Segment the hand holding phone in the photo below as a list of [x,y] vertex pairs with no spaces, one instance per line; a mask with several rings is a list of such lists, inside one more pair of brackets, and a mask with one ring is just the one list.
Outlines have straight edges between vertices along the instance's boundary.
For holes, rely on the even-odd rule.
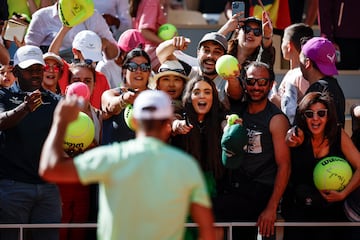
[[233,2],[232,3],[232,15],[233,15],[237,14],[241,12],[243,13],[239,16],[239,20],[240,19],[245,17],[245,3],[242,1],[235,1]]
[[185,121],[187,126],[190,126],[190,122],[188,117],[185,111],[183,114],[183,117]]

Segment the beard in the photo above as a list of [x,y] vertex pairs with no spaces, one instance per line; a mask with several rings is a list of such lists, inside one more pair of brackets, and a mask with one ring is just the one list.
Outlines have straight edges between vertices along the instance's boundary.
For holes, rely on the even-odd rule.
[[247,97],[245,98],[249,100],[252,102],[256,102],[254,103],[265,101],[263,100],[267,99],[270,91],[264,92],[265,91],[261,91],[262,94],[261,95],[257,94],[255,98],[251,93],[254,92],[260,92],[258,91],[253,90],[251,91],[247,91],[246,94]]

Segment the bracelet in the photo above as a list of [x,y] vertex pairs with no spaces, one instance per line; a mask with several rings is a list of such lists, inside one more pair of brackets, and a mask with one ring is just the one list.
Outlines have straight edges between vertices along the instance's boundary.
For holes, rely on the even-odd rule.
[[127,103],[125,101],[123,95],[124,97],[123,93],[124,94],[123,92],[120,96],[120,102],[119,103],[121,108],[124,109],[126,107]]

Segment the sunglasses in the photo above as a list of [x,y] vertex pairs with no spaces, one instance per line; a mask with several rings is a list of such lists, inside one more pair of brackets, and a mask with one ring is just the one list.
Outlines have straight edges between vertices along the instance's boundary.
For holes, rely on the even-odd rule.
[[243,27],[245,33],[247,34],[251,32],[252,30],[255,36],[259,36],[262,35],[262,29],[260,28],[251,28],[250,26],[246,25]]
[[133,62],[129,62],[124,65],[124,68],[130,70],[128,71],[134,72],[138,70],[140,68],[141,71],[144,72],[149,72],[151,68],[151,65],[149,63],[145,63],[139,64]]
[[310,110],[306,110],[304,113],[304,116],[307,118],[313,118],[315,114],[319,117],[322,118],[327,116],[327,113],[328,109],[321,109],[317,111]]
[[258,85],[259,86],[266,86],[268,84],[269,80],[268,78],[246,78],[246,84],[250,86],[254,86],[256,82]]
[[79,59],[73,59],[72,63],[73,62],[75,64],[83,62],[88,65],[92,65],[92,64],[94,61],[90,59],[85,59],[82,61]]
[[50,72],[51,70],[56,73],[60,72],[61,68],[59,65],[50,65],[46,64],[44,68],[45,73],[46,72]]

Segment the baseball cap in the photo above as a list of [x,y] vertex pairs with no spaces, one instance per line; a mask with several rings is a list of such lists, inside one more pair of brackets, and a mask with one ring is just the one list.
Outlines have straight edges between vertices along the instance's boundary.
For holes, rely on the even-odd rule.
[[133,117],[136,119],[148,120],[152,119],[156,120],[167,119],[171,118],[173,115],[173,110],[171,100],[169,96],[165,92],[158,90],[146,90],[141,92],[134,102],[133,113]]
[[152,84],[157,84],[158,79],[164,76],[171,75],[178,76],[187,81],[190,79],[186,76],[186,73],[181,63],[177,60],[167,60],[169,61],[165,61],[160,67],[159,66],[158,73],[153,76],[152,80]]
[[18,65],[20,68],[24,69],[30,67],[31,65],[38,64],[45,65],[43,58],[43,54],[40,48],[36,46],[28,45],[26,45],[19,48],[18,48],[14,55],[14,66]]
[[56,62],[62,66],[63,66],[63,62],[62,58],[58,55],[57,54],[50,52],[48,52],[44,54],[43,57],[44,60],[49,59],[55,60]]
[[224,49],[225,53],[227,51],[228,47],[228,43],[224,35],[221,34],[216,32],[212,32],[205,34],[198,44],[198,49],[200,49],[202,43],[203,43],[207,41],[214,41],[221,45]]
[[309,40],[303,45],[302,50],[303,54],[314,62],[315,62],[319,69],[323,74],[328,76],[337,75],[338,73],[335,63],[336,63],[336,57],[335,48],[332,43],[332,42],[325,38],[321,37],[314,37]]
[[90,59],[94,62],[98,62],[98,61],[102,60],[102,43],[100,38],[95,32],[88,30],[83,30],[76,34],[73,41],[72,46],[74,48],[80,51],[85,59]]
[[244,157],[244,146],[248,143],[248,139],[246,129],[240,124],[234,124],[228,127],[224,132],[221,140],[222,154],[222,161],[225,166],[231,168],[235,168],[239,167]]
[[251,22],[256,23],[260,26],[262,26],[262,20],[259,19],[255,17],[248,17],[244,22],[245,26],[246,24]]
[[133,49],[137,47],[141,44],[143,47],[145,43],[145,40],[141,33],[138,30],[134,29],[128,29],[121,34],[118,40],[118,46],[122,51],[129,52]]

